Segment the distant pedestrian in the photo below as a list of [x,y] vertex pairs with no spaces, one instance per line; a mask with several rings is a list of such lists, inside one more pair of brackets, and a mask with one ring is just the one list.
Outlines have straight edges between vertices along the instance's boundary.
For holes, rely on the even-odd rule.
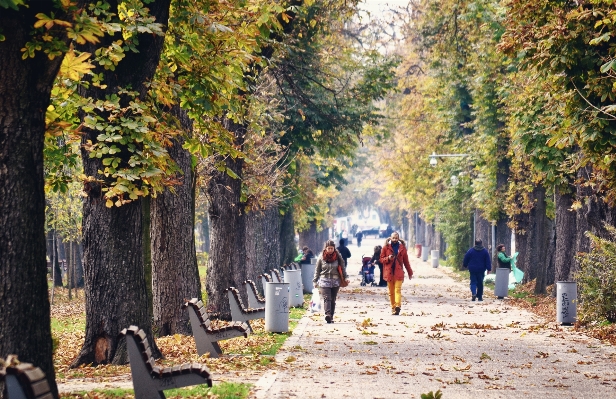
[[472,296],[472,301],[478,300],[479,301],[483,301],[483,283],[486,271],[489,274],[491,270],[491,263],[490,256],[487,250],[483,247],[481,238],[475,241],[475,246],[469,249],[465,255],[463,262],[463,266],[469,270],[470,276],[470,288]]
[[363,233],[360,229],[355,235],[355,236],[357,240],[357,244],[358,248],[361,247],[361,243],[363,239]]
[[348,233],[344,228],[341,233],[341,240],[342,238],[345,242],[344,243],[345,246],[348,246]]
[[311,259],[314,258],[314,254],[311,249],[308,248],[310,247],[304,246],[302,250],[302,254],[303,253],[301,260],[300,258],[300,264],[309,264],[311,263]]
[[385,287],[387,286],[387,282],[383,279],[383,265],[380,260],[380,256],[382,248],[382,246],[378,245],[374,247],[374,252],[371,261],[374,265],[378,266],[378,267],[380,271],[380,277],[378,285],[380,287]]
[[385,244],[381,251],[380,260],[383,265],[383,279],[387,282],[391,306],[393,315],[399,315],[401,310],[401,302],[402,298],[401,291],[402,284],[404,280],[404,267],[410,279],[412,279],[413,273],[408,258],[407,250],[404,241],[400,239],[398,232],[392,232],[390,238],[386,239]]
[[348,259],[352,256],[350,251],[346,245],[345,241],[342,237],[339,241],[339,245],[336,249],[339,251],[342,256],[346,266],[347,264],[348,266]]
[[[324,250],[318,259],[313,280],[313,283],[319,287],[319,292],[324,301],[325,321],[328,323],[333,323],[337,295],[340,287],[340,282],[343,279],[349,282],[346,268],[346,264],[340,252],[336,250],[334,240],[329,240],[325,242]],[[342,266],[343,275],[339,274],[338,265]]]
[[511,264],[513,260],[513,258],[512,257],[508,257],[505,253],[505,249],[506,249],[504,244],[498,244],[496,248],[497,250],[497,263],[499,268],[504,268],[511,269]]

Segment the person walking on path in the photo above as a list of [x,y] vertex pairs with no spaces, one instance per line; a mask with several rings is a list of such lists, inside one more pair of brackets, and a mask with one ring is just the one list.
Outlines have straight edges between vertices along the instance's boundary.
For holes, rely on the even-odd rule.
[[361,243],[363,238],[363,233],[360,229],[356,234],[355,236],[357,240],[357,244],[358,248],[361,247]]
[[490,256],[487,250],[483,247],[481,238],[475,241],[475,246],[468,250],[464,257],[463,266],[469,270],[470,276],[470,288],[472,296],[472,301],[478,300],[479,301],[483,301],[483,281],[487,270],[488,275],[491,270],[491,263]]
[[506,249],[504,244],[498,244],[496,248],[497,250],[497,263],[499,268],[504,268],[511,269],[511,263],[513,259],[513,257],[508,257],[505,253],[505,249]]
[[399,315],[401,308],[401,300],[402,296],[401,292],[402,284],[404,280],[404,266],[410,279],[412,279],[413,273],[408,258],[407,250],[404,241],[400,239],[398,232],[393,232],[390,238],[386,239],[385,244],[381,251],[380,258],[383,268],[384,279],[387,283],[388,287],[391,306],[393,315]]
[[[345,279],[348,284],[349,281],[346,269],[346,264],[340,252],[335,248],[335,244],[333,240],[329,240],[325,242],[324,249],[317,262],[313,282],[315,286],[318,284],[320,294],[324,301],[325,321],[328,323],[333,323],[337,295],[339,290],[341,279]],[[340,275],[338,265],[342,266],[343,275]]]
[[345,265],[348,265],[348,259],[352,256],[350,251],[346,245],[345,241],[342,237],[339,241],[339,246],[335,249],[341,254],[344,261]]
[[378,267],[380,271],[380,277],[378,285],[380,287],[386,287],[388,283],[384,280],[383,275],[383,265],[380,260],[380,256],[382,248],[382,246],[378,245],[374,247],[374,252],[372,258],[370,262],[377,266],[379,266]]
[[341,239],[345,240],[344,241],[344,245],[347,246],[348,246],[348,233],[347,231],[343,229],[341,233]]

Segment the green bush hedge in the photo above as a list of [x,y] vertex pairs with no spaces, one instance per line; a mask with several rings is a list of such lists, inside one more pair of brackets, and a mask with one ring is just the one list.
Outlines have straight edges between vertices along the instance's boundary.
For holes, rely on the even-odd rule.
[[591,252],[577,257],[580,262],[580,271],[575,275],[578,283],[579,303],[579,321],[584,324],[603,323],[608,322],[612,323],[616,322],[616,228],[606,225],[611,237],[607,239],[598,237],[589,232],[585,233],[591,242]]

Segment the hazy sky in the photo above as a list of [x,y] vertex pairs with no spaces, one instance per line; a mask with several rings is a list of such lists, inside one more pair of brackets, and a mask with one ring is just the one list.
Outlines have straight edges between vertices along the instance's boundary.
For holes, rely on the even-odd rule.
[[402,6],[406,6],[410,0],[364,0],[360,5],[361,9],[368,11],[376,17],[381,17],[383,12],[391,8],[396,8]]

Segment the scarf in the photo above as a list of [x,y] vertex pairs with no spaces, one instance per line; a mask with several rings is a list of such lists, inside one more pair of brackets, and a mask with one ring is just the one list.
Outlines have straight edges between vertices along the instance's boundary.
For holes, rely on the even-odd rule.
[[327,263],[331,263],[337,260],[337,251],[334,251],[332,254],[326,252],[328,251],[324,250],[323,251],[323,258]]

